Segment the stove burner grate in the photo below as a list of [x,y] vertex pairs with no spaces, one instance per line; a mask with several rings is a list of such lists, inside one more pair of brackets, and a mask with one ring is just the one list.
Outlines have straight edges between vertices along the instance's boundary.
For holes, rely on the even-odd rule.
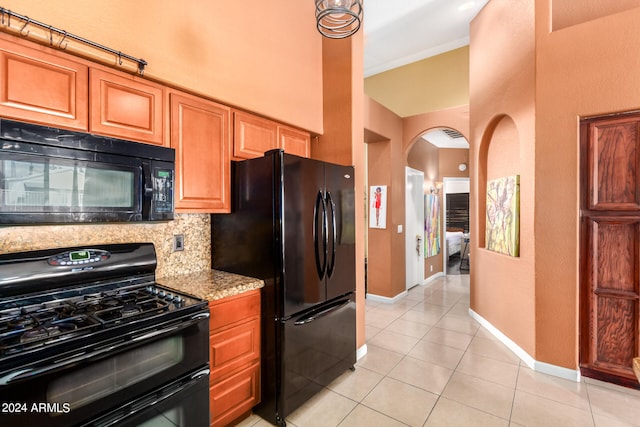
[[158,296],[153,294],[145,288],[135,288],[131,289],[119,289],[102,292],[20,308],[0,314],[0,356],[14,353],[31,348],[56,342],[80,335],[89,334],[99,329],[121,324],[139,319],[157,315],[169,310],[170,303]]

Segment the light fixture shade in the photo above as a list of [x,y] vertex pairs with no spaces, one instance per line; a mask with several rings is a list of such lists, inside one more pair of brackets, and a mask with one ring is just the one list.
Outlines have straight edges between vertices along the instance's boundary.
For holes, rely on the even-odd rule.
[[340,38],[345,38],[350,36],[357,32],[360,27],[363,15],[362,0],[315,0],[316,10],[316,18],[318,31],[325,37],[337,39]]

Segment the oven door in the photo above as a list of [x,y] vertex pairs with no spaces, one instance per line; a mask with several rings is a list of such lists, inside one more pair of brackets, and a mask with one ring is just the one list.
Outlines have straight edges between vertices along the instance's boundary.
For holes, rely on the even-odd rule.
[[209,369],[206,365],[203,368],[176,380],[159,389],[145,395],[83,425],[87,427],[107,427],[111,426],[126,427],[137,427],[142,426],[153,427],[172,426],[205,427],[210,426],[209,413]]
[[[124,419],[140,415],[140,403],[136,406],[135,402],[143,402],[150,409],[156,409],[171,412],[187,394],[180,393],[176,396],[165,391],[175,389],[174,381],[192,375],[194,380],[203,375],[208,383],[208,374],[201,374],[208,362],[209,348],[208,317],[207,312],[191,317],[194,321],[184,323],[184,328],[172,323],[169,327],[160,325],[153,331],[147,331],[141,335],[132,335],[124,340],[128,344],[108,352],[101,351],[99,356],[91,355],[79,355],[73,363],[61,362],[32,371],[16,375],[0,387],[0,425],[23,426],[60,426],[91,425],[98,419],[115,411]],[[204,410],[201,403],[195,416],[208,421],[208,404]],[[165,397],[156,402],[144,400],[148,394]]]

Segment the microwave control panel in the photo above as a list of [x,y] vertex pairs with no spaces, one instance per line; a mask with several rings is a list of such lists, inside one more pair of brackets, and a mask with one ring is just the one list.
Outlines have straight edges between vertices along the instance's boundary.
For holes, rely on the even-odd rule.
[[154,168],[153,173],[153,184],[154,188],[153,195],[153,206],[152,211],[156,213],[173,213],[173,191],[174,183],[173,170],[161,168]]

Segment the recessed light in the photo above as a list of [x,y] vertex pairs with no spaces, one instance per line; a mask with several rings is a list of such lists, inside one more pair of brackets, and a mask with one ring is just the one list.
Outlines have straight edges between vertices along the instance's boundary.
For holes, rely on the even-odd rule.
[[467,10],[471,8],[475,5],[475,1],[467,1],[459,6],[458,9],[459,11],[463,11]]

